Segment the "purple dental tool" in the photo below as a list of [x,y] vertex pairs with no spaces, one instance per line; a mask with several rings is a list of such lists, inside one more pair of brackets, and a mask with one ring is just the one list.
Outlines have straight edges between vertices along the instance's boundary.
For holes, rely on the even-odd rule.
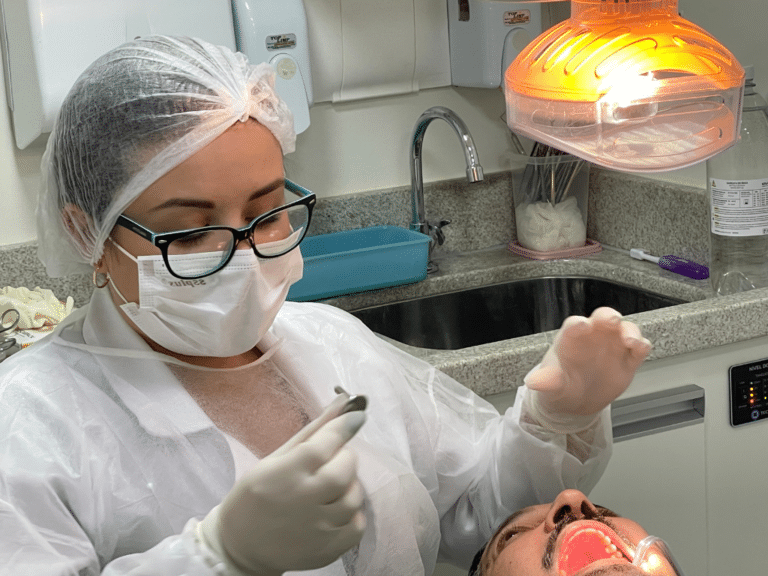
[[660,257],[651,256],[640,249],[623,250],[602,244],[603,248],[628,254],[633,258],[640,260],[646,260],[657,264],[662,268],[683,276],[698,280],[708,279],[709,275],[709,271],[708,267],[688,259],[673,255],[667,255]]

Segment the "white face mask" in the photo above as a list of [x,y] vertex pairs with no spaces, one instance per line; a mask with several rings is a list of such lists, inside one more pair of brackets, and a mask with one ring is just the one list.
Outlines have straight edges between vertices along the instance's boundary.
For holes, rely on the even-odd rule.
[[[135,257],[113,241],[115,246],[138,264],[139,304],[128,302],[112,281],[112,286],[124,303],[120,307],[147,337],[170,351],[189,356],[228,357],[240,354],[252,349],[262,338],[272,324],[286,298],[290,286],[301,278],[303,273],[303,260],[298,247],[282,256],[269,259],[259,259],[251,249],[237,251],[225,267],[212,275],[197,279],[179,279],[169,273],[161,255]],[[205,254],[172,256],[174,272],[200,270],[200,262],[212,257]],[[293,241],[290,237],[279,243],[289,243]]]

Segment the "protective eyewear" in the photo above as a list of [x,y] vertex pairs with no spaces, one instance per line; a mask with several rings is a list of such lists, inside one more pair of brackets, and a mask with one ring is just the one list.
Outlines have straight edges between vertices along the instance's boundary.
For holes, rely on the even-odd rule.
[[[115,222],[147,240],[160,249],[163,259],[170,274],[180,279],[195,279],[212,275],[226,266],[243,240],[247,240],[258,258],[274,258],[284,255],[298,246],[306,234],[316,202],[316,194],[286,179],[284,188],[286,203],[257,217],[248,225],[238,229],[218,225],[161,233],[157,233],[121,214]],[[192,273],[177,265],[178,271],[174,271],[174,259],[197,254],[205,254],[211,256],[205,260],[211,264],[204,269]]]

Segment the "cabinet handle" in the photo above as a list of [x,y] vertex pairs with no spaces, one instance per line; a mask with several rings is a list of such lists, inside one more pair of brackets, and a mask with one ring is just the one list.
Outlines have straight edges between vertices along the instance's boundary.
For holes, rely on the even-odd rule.
[[614,443],[671,430],[703,422],[705,411],[705,390],[693,383],[677,388],[643,395],[627,399],[618,400],[612,403],[611,410]]

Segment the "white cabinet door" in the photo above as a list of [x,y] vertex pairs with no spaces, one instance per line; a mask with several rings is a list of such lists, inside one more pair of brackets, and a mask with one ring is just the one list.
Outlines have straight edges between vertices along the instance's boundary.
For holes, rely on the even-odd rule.
[[[707,576],[706,567],[707,536],[705,475],[706,475],[704,418],[690,407],[695,404],[687,398],[703,396],[705,392],[697,386],[695,392],[679,386],[680,394],[672,394],[663,387],[640,386],[632,385],[617,403],[613,423],[617,438],[607,470],[589,496],[591,500],[641,524],[649,533],[661,537],[669,544],[676,559],[687,575]],[[514,402],[514,392],[486,398],[502,412]],[[433,576],[466,576],[466,571],[447,565],[438,565]],[[686,419],[686,412],[693,412],[693,423],[679,428],[679,421]],[[702,412],[703,398],[695,402],[696,410]]]
[[[736,427],[730,425],[729,366],[768,358],[768,338],[764,337],[648,363],[643,366],[631,387],[641,390],[648,386],[657,386],[662,382],[671,387],[692,382],[706,389],[706,413],[705,422],[707,511],[706,520],[708,536],[707,561],[709,576],[765,576],[768,572],[764,555],[768,540],[768,500],[765,493],[768,473],[768,419]],[[738,317],[734,321],[748,322],[752,319]],[[683,565],[686,574],[695,575]],[[687,524],[686,531],[693,525],[692,521]]]
[[639,523],[648,532],[665,540],[685,574],[707,576],[706,554],[707,550],[704,423],[694,425],[615,443],[611,460],[603,476],[589,495],[591,501]]
[[[630,439],[619,439],[614,445],[611,460],[602,478],[588,496],[591,500],[639,523],[650,533],[662,538],[669,544],[676,559],[687,575],[707,576],[706,467],[705,421],[706,415],[706,398],[696,402],[696,409],[704,413],[704,418],[695,413],[694,424],[672,429],[664,429],[685,418],[684,412],[690,408],[688,402],[678,402],[680,395],[671,395],[670,391],[685,390],[690,383],[677,378],[663,379],[645,379],[638,377],[616,404],[622,406],[624,417],[614,417],[613,422],[616,435],[630,433]],[[506,393],[486,398],[502,412],[514,402],[514,393]],[[459,572],[435,572],[440,576],[458,576]],[[707,395],[701,387],[696,387],[699,394]],[[637,413],[630,412],[636,405]],[[622,425],[631,421],[634,425]]]
[[[615,443],[613,456],[603,477],[589,496],[599,503],[638,521],[651,532],[667,541],[687,576],[765,576],[768,572],[763,554],[768,544],[768,499],[765,495],[768,472],[768,419],[734,428],[730,424],[728,370],[730,366],[768,358],[768,337],[756,339],[646,363],[641,368],[632,384],[620,399],[630,398],[692,384],[705,388],[705,423]],[[486,398],[502,411],[513,404],[514,392]],[[434,576],[465,576],[465,571],[439,565]]]
[[[696,386],[677,386],[671,391],[665,383],[657,381],[652,385],[646,382],[634,382],[614,407],[614,432],[617,438],[607,470],[589,496],[591,500],[639,523],[650,533],[663,538],[670,546],[678,562],[687,575],[707,576],[706,468],[704,412],[704,389]],[[502,412],[514,402],[514,392],[487,398]],[[465,576],[466,572],[447,565],[439,565],[433,576]]]

